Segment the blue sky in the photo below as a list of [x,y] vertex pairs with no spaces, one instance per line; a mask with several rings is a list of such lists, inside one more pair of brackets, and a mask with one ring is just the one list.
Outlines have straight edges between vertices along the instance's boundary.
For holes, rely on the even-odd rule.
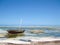
[[19,25],[20,23],[21,18],[22,20],[22,25],[60,25],[60,0],[0,0],[0,25]]

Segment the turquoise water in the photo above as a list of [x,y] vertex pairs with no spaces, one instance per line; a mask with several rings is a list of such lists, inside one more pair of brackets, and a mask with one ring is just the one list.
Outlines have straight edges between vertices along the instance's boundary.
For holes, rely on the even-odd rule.
[[[25,36],[29,36],[38,37],[52,37],[50,36],[56,37],[60,37],[60,30],[48,28],[43,28],[39,27],[31,28],[26,27],[28,28],[23,27],[25,28],[20,28],[25,30],[25,34],[24,32]],[[45,33],[34,34],[29,32],[31,30],[43,30]],[[19,28],[16,27],[0,27],[0,29],[5,30],[15,29],[15,30]]]

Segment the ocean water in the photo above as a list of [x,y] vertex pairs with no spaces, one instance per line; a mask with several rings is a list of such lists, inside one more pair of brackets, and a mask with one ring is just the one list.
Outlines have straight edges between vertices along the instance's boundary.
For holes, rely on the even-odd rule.
[[[50,27],[44,28],[46,27],[35,27],[33,28],[29,27],[25,28],[27,27],[22,27],[21,29],[25,30],[24,35],[24,36],[28,36],[37,37],[52,37],[50,36],[55,37],[60,37],[60,29],[59,29],[56,27],[48,28]],[[0,29],[4,31],[4,30],[8,30],[15,29],[15,30],[20,28],[16,27],[0,27]],[[28,32],[31,30],[42,30],[46,33],[40,33],[36,34]],[[57,28],[57,29],[56,30],[56,28]],[[0,32],[1,32],[1,31],[0,30]]]

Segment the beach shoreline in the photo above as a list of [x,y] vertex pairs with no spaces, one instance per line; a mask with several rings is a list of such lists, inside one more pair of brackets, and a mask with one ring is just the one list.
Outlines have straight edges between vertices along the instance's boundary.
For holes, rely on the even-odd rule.
[[18,39],[20,38],[18,37],[17,38],[13,39],[15,38],[11,39],[13,38],[5,40],[0,40],[0,45],[4,45],[2,44],[7,45],[60,45],[60,38],[58,38],[46,37],[41,38],[37,37],[26,37],[22,38],[19,39],[27,40],[32,40],[30,42],[26,41],[22,41]]

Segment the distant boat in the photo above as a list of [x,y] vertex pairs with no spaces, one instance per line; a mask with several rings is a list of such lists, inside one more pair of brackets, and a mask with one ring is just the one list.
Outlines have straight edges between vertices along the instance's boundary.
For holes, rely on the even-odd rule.
[[24,33],[25,31],[26,30],[22,30],[20,27],[22,26],[22,18],[20,21],[19,29],[15,30],[8,30],[8,33],[13,34]]
[[24,30],[8,30],[8,33],[13,34],[24,33],[26,31]]

